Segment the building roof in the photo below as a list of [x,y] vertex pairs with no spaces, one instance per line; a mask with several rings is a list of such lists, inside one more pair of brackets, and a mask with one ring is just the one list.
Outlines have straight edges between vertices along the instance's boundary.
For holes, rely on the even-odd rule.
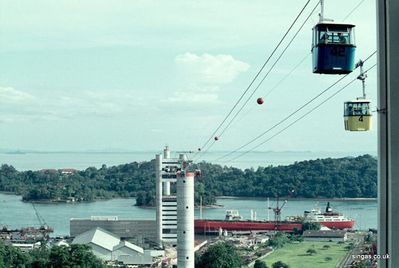
[[118,245],[114,246],[113,251],[115,251],[121,248],[125,247],[137,252],[144,254],[144,249],[127,241],[121,241]]
[[110,251],[112,251],[114,247],[120,243],[120,237],[116,236],[116,235],[105,230],[99,227],[96,227],[75,237],[75,238],[72,243],[73,244],[87,244],[91,243],[99,246]]
[[310,230],[308,231],[304,231],[303,233],[303,237],[311,237],[336,238],[341,238],[345,237],[346,231],[344,230],[328,230],[322,231],[324,230]]

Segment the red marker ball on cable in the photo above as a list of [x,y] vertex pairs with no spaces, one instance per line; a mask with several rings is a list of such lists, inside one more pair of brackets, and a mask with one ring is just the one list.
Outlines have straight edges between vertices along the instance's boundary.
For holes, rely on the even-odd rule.
[[257,103],[260,105],[262,105],[264,103],[264,99],[260,97],[260,98],[257,99]]

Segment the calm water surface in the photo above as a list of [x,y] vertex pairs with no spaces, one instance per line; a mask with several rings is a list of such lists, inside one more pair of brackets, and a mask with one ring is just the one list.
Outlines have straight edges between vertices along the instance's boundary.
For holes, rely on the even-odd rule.
[[[129,163],[135,161],[148,161],[154,158],[155,152],[89,153],[35,153],[11,154],[2,152],[0,156],[0,164],[11,164],[18,170],[38,170],[46,168],[69,168],[84,169],[90,166],[99,167],[104,163],[108,166]],[[39,213],[45,220],[47,224],[55,228],[55,235],[69,235],[69,219],[74,218],[83,218],[92,216],[113,215],[123,219],[155,219],[155,209],[149,208],[143,209],[134,206],[136,199],[114,199],[112,200],[73,204],[37,204],[36,207]],[[244,168],[274,165],[287,165],[298,161],[329,157],[333,158],[362,155],[368,152],[252,152],[233,162],[228,163],[220,162],[215,163]],[[40,226],[31,204],[22,202],[20,196],[0,194],[0,225],[5,225],[11,228],[18,228],[26,226]],[[257,212],[257,219],[267,219],[267,200],[241,199],[218,199],[218,203],[224,207],[220,208],[209,208],[203,210],[203,217],[211,219],[223,219],[227,209],[238,209],[243,217],[249,219],[251,209]],[[377,224],[377,201],[334,201],[332,204],[333,208],[356,220],[356,228],[364,229],[369,227],[376,228]],[[283,218],[290,215],[302,215],[304,210],[313,209],[317,204],[317,200],[294,200],[288,202],[284,208],[282,215]],[[214,163],[214,159],[226,154],[222,152],[210,152],[205,155],[205,160]],[[320,202],[318,206],[323,209],[327,202]],[[199,217],[199,211],[195,210],[195,216]],[[271,206],[276,205],[272,201]],[[274,217],[271,212],[270,218]]]
[[[69,220],[72,218],[83,218],[93,216],[117,216],[121,219],[155,219],[155,208],[139,208],[135,206],[135,198],[128,199],[116,199],[86,203],[66,204],[37,204],[35,205],[41,217],[45,219],[46,223],[55,229],[55,235],[69,235]],[[31,204],[22,202],[20,196],[0,194],[0,225],[5,225],[11,228],[17,228],[27,226],[39,226],[35,213]],[[241,199],[218,199],[217,203],[224,206],[220,208],[205,208],[203,211],[203,218],[216,219],[223,219],[227,209],[237,209],[244,218],[249,219],[251,209],[257,212],[257,219],[267,219],[267,200]],[[370,228],[376,228],[377,224],[377,201],[332,201],[333,208],[356,220],[356,224],[355,228],[363,229]],[[304,210],[308,210],[317,206],[323,209],[327,202],[314,200],[290,200],[283,209],[282,218],[291,215],[302,215]],[[195,217],[200,217],[198,208],[195,212]],[[274,206],[276,202],[270,201],[270,205]],[[270,213],[270,220],[274,215]]]

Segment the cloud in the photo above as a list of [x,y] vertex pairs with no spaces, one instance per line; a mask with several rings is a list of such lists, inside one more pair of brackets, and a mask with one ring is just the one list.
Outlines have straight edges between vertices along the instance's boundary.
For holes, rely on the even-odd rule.
[[41,92],[34,95],[29,94],[11,87],[0,87],[0,123],[18,122],[25,121],[35,121],[39,120],[48,121],[63,119],[71,119],[81,117],[109,117],[130,114],[136,114],[146,103],[145,99],[137,95],[137,93],[113,90],[112,92],[102,91],[82,91],[75,93],[54,90],[45,93]]
[[165,103],[175,103],[191,105],[203,105],[216,104],[220,103],[218,94],[221,90],[223,85],[226,85],[232,82],[239,74],[248,70],[249,64],[238,60],[230,55],[213,55],[206,53],[199,55],[188,52],[175,57],[175,62],[178,71],[177,76],[182,89],[173,92],[173,94],[160,102]]
[[15,89],[11,87],[1,87],[0,85],[0,103],[3,104],[17,104],[26,103],[33,100],[34,98],[33,96],[29,94]]
[[175,103],[196,104],[206,104],[217,103],[218,101],[218,95],[214,93],[199,93],[191,91],[177,91],[179,92],[175,92],[173,97],[169,97],[166,101],[168,102]]
[[175,62],[180,70],[182,71],[183,75],[188,77],[192,82],[196,82],[210,84],[227,84],[231,82],[241,73],[247,71],[250,65],[244,62],[235,59],[230,55],[213,55],[205,53],[200,56],[192,53],[187,52],[187,53],[179,55],[175,58]]

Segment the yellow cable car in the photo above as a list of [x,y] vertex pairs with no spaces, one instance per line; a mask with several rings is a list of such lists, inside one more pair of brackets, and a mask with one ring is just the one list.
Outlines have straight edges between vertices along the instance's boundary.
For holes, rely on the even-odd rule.
[[349,101],[344,103],[344,118],[345,130],[350,131],[366,131],[371,130],[372,124],[372,116],[370,108],[370,101],[365,99],[356,99],[358,100]]

